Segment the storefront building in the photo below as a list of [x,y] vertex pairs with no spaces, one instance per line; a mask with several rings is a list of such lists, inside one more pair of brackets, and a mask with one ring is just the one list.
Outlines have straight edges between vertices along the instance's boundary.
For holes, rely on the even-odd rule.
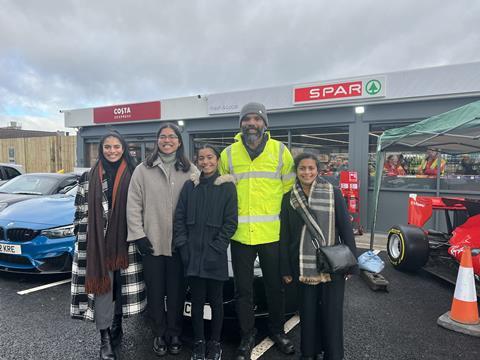
[[[154,149],[156,132],[162,122],[168,121],[178,123],[183,129],[182,138],[191,159],[197,144],[208,143],[223,148],[233,142],[233,136],[239,131],[238,112],[245,103],[252,101],[264,103],[269,111],[269,129],[273,137],[285,143],[294,155],[306,151],[316,154],[323,165],[322,174],[338,184],[338,172],[347,169],[358,172],[360,183],[360,222],[366,227],[370,224],[368,200],[373,188],[373,176],[377,170],[375,166],[375,151],[378,136],[385,130],[410,124],[480,99],[480,62],[445,66],[284,86],[215,94],[209,94],[135,104],[126,104],[64,111],[65,126],[77,128],[77,163],[79,167],[89,167],[95,161],[100,137],[110,129],[118,130],[127,140],[131,154],[140,162]],[[403,171],[397,172],[385,167],[377,230],[385,230],[394,223],[406,223],[408,193],[431,194],[438,192],[436,180],[421,175],[418,170],[425,153],[412,152],[395,153],[393,148],[390,159],[391,163],[401,164]],[[445,158],[445,168],[440,183],[440,195],[480,197],[480,153]]]

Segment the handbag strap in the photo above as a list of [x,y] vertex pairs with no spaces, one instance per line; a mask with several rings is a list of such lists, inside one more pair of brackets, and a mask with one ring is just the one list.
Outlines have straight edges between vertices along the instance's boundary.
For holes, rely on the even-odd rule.
[[[316,237],[315,231],[313,227],[310,223],[309,220],[301,208],[295,208],[295,211],[300,215],[306,226],[306,227],[310,234],[315,248],[317,248],[321,246],[319,241]],[[326,245],[326,240],[324,236],[323,232],[319,226],[318,225],[320,232],[319,230],[319,234],[321,237],[324,245],[325,243]]]

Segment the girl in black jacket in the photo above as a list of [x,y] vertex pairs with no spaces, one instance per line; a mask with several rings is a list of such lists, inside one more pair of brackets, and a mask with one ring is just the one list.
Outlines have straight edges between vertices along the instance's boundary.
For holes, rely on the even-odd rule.
[[[208,144],[197,149],[197,164],[202,172],[200,176],[192,176],[192,180],[186,182],[181,192],[175,215],[174,232],[174,247],[180,252],[185,268],[185,274],[188,278],[192,297],[192,320],[194,332],[194,350],[191,359],[198,360],[208,359],[219,360],[221,356],[220,336],[223,322],[223,284],[228,278],[228,267],[227,250],[231,237],[236,232],[238,215],[236,190],[232,175],[219,176],[217,169],[218,161],[220,156],[217,150]],[[212,310],[211,331],[211,339],[205,348],[203,313],[204,305],[207,300]]]
[[356,247],[352,227],[341,192],[323,179],[318,177],[319,163],[315,156],[311,154],[303,153],[295,158],[295,166],[297,177],[294,188],[283,197],[281,210],[280,254],[281,274],[285,283],[289,284],[295,281],[299,291],[299,302],[301,333],[301,359],[308,360],[322,359],[327,360],[339,360],[344,358],[343,333],[343,307],[345,280],[350,274],[359,272],[357,267],[350,269],[346,274],[335,274],[317,273],[315,265],[315,254],[311,245],[311,237],[303,219],[299,212],[304,211],[309,212],[313,217],[325,236],[327,246],[337,244],[341,242],[347,245],[356,257]]

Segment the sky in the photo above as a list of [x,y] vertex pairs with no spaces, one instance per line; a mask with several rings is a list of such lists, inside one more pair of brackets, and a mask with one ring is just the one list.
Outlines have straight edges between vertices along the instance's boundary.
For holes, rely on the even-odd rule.
[[0,128],[15,120],[24,129],[56,131],[65,130],[62,110],[166,99],[187,96],[318,81],[426,67],[480,61],[480,0],[458,0],[454,1],[420,0],[383,1],[371,0],[255,0],[114,0],[0,0]]

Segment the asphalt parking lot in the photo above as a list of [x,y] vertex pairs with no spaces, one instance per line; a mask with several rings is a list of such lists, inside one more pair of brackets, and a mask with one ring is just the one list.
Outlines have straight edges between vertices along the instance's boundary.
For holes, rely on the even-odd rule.
[[[425,273],[415,274],[398,273],[387,264],[383,274],[390,281],[389,292],[374,292],[358,277],[349,280],[347,284],[345,308],[345,341],[346,359],[478,359],[480,355],[480,339],[457,333],[439,327],[436,323],[437,318],[450,308],[454,287]],[[34,276],[0,273],[0,360],[25,359],[95,359],[98,355],[99,338],[93,324],[70,319],[69,314],[70,287],[68,283],[19,296],[18,291],[69,278],[64,276]],[[125,338],[119,350],[119,359],[156,359],[151,350],[152,335],[145,323],[147,317],[142,315],[125,321]],[[224,329],[224,359],[232,359],[238,340],[237,325],[233,322],[226,322]],[[188,320],[185,325],[185,350],[180,356],[171,356],[164,359],[190,359],[191,331]],[[259,359],[296,359],[299,355],[285,356],[272,347],[262,355]],[[259,332],[257,342],[261,342],[266,335],[265,321],[258,321]],[[299,331],[298,325],[289,334],[299,348]]]

